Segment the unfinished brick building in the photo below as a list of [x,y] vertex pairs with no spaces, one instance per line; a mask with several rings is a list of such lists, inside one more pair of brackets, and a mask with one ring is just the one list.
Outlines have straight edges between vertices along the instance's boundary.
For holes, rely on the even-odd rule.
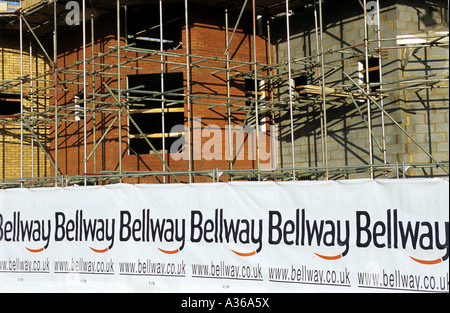
[[[46,82],[32,79],[45,75],[49,68],[39,47],[35,42],[23,38],[21,46],[20,34],[13,29],[0,29],[0,167],[0,179],[16,181],[18,177],[44,177],[49,176],[48,167],[44,151],[39,146],[33,138],[33,136],[47,148],[49,144],[47,126],[35,120],[27,123],[20,119],[20,115],[25,112],[34,113],[43,111],[49,106],[45,96],[33,95],[31,90],[37,90],[41,88],[45,88]],[[0,1],[0,14],[11,15],[20,8],[20,2]],[[28,80],[27,88],[24,88],[23,82],[20,77]],[[20,155],[26,155],[26,157],[20,159]]]
[[[97,174],[101,171],[141,171],[145,172],[182,171],[201,171],[229,167],[224,135],[227,128],[227,109],[223,104],[227,97],[236,98],[244,105],[245,97],[254,94],[254,87],[247,82],[248,76],[236,77],[227,90],[226,73],[218,64],[224,64],[226,44],[223,11],[192,2],[189,8],[189,30],[185,28],[184,3],[169,3],[161,6],[157,2],[144,5],[129,5],[120,10],[120,18],[124,21],[120,26],[120,41],[121,50],[117,53],[117,23],[110,23],[116,19],[116,11],[104,12],[95,19],[96,28],[93,41],[86,44],[86,57],[94,63],[87,68],[94,75],[86,75],[86,97],[90,99],[91,107],[87,106],[89,118],[75,116],[75,122],[66,122],[59,133],[59,161],[64,173],[72,176],[82,172]],[[263,63],[267,64],[269,43],[265,37],[253,38],[250,24],[246,29],[237,28],[229,51],[233,58],[233,65],[240,65],[239,71],[252,73],[251,61],[254,56]],[[82,66],[79,64],[61,72],[61,78],[67,90],[64,94],[63,106],[77,98],[83,103]],[[75,40],[73,36],[62,34],[57,47],[62,51],[58,58],[58,67],[66,68],[83,58],[80,42]],[[104,138],[83,171],[84,147],[76,142],[84,142],[83,129],[89,130],[86,138],[87,150],[91,152],[100,138]],[[245,150],[245,157],[232,163],[238,168],[253,168],[255,161]],[[241,125],[246,117],[241,108],[233,114],[231,125]],[[118,107],[112,101],[125,101],[126,108],[121,115],[107,111]],[[72,34],[77,29],[68,29],[65,33]],[[120,58],[120,73],[115,69]],[[187,57],[193,66],[185,66]],[[160,29],[160,12],[164,18]],[[97,107],[107,105],[101,113]],[[146,33],[141,32],[146,29],[151,29]],[[118,83],[117,74],[122,79]],[[267,139],[264,133],[261,140]],[[94,118],[98,121],[94,126]],[[173,180],[174,176],[166,176]]]
[[[448,175],[448,10],[445,1],[346,2],[345,8],[339,1],[221,0],[204,1],[188,0],[140,1],[136,0],[50,1],[22,1],[21,8],[0,13],[0,48],[2,52],[0,94],[3,133],[2,186],[90,184],[116,182],[189,182],[249,180],[330,179],[368,177],[430,177]],[[16,151],[12,147],[12,123],[16,126]],[[13,51],[19,64],[15,65],[7,51]],[[15,109],[11,109],[11,97],[15,97]]]

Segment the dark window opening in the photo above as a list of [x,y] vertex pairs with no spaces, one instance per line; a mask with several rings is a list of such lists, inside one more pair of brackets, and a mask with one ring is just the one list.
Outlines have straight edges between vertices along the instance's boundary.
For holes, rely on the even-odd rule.
[[[239,26],[240,30],[249,35],[253,35],[254,31],[253,30],[253,18],[251,14],[245,12],[242,17],[240,21]],[[262,37],[268,37],[268,32],[267,25],[268,17],[261,15],[257,15],[255,23],[256,29],[256,35]],[[237,20],[237,15],[233,16],[233,12],[230,15],[230,25],[234,25]]]
[[306,98],[312,95],[314,95],[309,92],[308,92],[311,87],[312,86],[308,83],[310,82],[310,78],[307,74],[302,74],[293,78],[293,88],[296,92],[295,94],[299,99]]
[[[371,84],[379,84],[380,82],[379,60],[379,59],[374,57],[370,57],[368,60],[369,79],[369,83]],[[361,70],[360,71],[361,83],[366,83],[366,75],[365,64],[365,60],[361,61],[360,62],[360,66]],[[371,93],[375,93],[378,91],[375,91],[381,87],[377,85],[376,86],[372,86],[370,89]]]
[[144,138],[144,134],[158,152],[163,150],[163,133],[165,138],[165,150],[169,152],[170,146],[184,134],[178,133],[171,133],[174,126],[180,125],[184,125],[184,99],[183,73],[164,73],[164,133],[163,130],[161,73],[156,74],[152,74],[132,75],[128,76],[128,88],[138,88],[128,94],[130,103],[129,108],[130,115],[142,132],[142,134],[131,120],[129,123],[129,138],[130,150],[137,154],[147,154],[151,153],[151,148]]
[[[129,6],[126,11],[127,39],[127,44],[134,44],[136,47],[149,49],[160,50],[161,41],[160,12],[159,3],[141,6]],[[184,23],[184,6],[177,4],[163,4],[162,15],[162,36],[163,50],[177,49],[182,47],[182,30]]]
[[9,94],[0,94],[0,116],[11,116],[20,114],[21,109],[20,96],[20,95],[13,94],[15,95]]
[[306,75],[301,75],[294,78],[294,83],[295,87],[304,86],[304,85],[308,85],[308,76]]

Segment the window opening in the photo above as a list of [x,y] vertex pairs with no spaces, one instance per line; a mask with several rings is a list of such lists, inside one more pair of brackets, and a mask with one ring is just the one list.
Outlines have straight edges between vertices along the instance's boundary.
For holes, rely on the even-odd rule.
[[0,92],[0,117],[12,117],[20,114],[21,109],[20,108],[21,105],[20,100],[20,95],[12,94],[1,94]]
[[74,111],[75,115],[74,120],[77,121],[84,119],[84,105],[83,92],[80,92],[74,96]]
[[[380,83],[379,59],[379,58],[374,57],[370,57],[368,61],[369,73],[369,82],[372,83]],[[359,78],[359,82],[362,86],[366,83],[366,79],[365,60],[360,60],[358,63]],[[378,86],[374,86],[370,88],[370,93],[376,92],[376,88],[377,89],[381,88]]]
[[[164,73],[164,133],[163,131],[162,114],[162,108],[161,103],[162,99],[161,88],[161,73],[155,74],[128,75],[128,88],[138,88],[129,92],[129,113],[133,119],[147,138],[158,151],[162,151],[163,147],[163,132],[165,137],[165,150],[169,151],[171,145],[174,141],[178,140],[184,133],[171,133],[172,128],[177,125],[184,125],[184,120],[183,73]],[[129,145],[131,153],[142,154],[148,154],[152,152],[150,147],[142,135],[131,121],[129,124]]]
[[[128,6],[126,12],[127,16],[126,20],[127,32],[127,44],[134,44],[136,47],[149,49],[160,50],[161,39],[160,28],[160,11],[159,4],[152,4],[143,6]],[[183,17],[184,15],[184,7],[178,4],[164,4],[162,9],[163,31],[162,41],[164,50],[177,49],[182,47],[182,30],[184,23]]]

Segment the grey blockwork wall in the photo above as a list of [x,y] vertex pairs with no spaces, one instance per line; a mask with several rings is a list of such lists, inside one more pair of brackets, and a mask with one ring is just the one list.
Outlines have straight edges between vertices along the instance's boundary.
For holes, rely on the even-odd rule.
[[[383,98],[374,93],[374,98],[404,130],[408,131],[409,137],[375,105],[371,103],[371,118],[373,157],[373,164],[388,164],[448,162],[449,103],[448,98],[448,47],[397,48],[396,36],[439,28],[448,28],[446,2],[397,1],[381,4],[380,13],[382,48],[378,50],[377,27],[368,25],[370,82],[374,84],[379,83],[378,56],[382,61]],[[354,102],[348,97],[335,97],[326,95],[327,138],[324,137],[322,101],[321,94],[308,94],[306,89],[296,88],[293,119],[295,167],[319,167],[325,165],[324,156],[330,167],[370,164],[368,117],[367,101],[361,99]],[[364,12],[359,1],[324,1],[322,10],[325,87],[343,91],[356,88],[346,75],[353,78],[356,83],[365,83]],[[320,41],[316,40],[314,9],[312,5],[290,15],[290,37],[293,85],[320,85],[321,81],[320,53]],[[279,154],[280,167],[292,167],[290,114],[286,111],[279,116],[280,137]],[[286,22],[280,19],[275,25],[274,38],[277,62],[287,61]],[[401,175],[420,176],[438,175],[444,173],[438,168],[416,169],[411,166]],[[279,100],[287,100],[288,88],[279,88]],[[374,91],[381,87],[376,85],[370,88]],[[373,12],[368,7],[369,19]],[[433,161],[423,149],[433,156]]]

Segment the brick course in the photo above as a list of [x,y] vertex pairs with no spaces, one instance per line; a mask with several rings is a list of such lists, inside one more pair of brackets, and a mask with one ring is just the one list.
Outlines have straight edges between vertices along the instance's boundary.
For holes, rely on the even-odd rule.
[[[21,128],[19,119],[2,117],[0,124],[0,177],[4,179],[13,178],[19,178],[21,170]],[[19,35],[18,33],[2,31],[0,34],[0,93],[15,93],[19,98],[20,92],[20,62]],[[49,165],[44,153],[35,141],[27,127],[23,127],[23,163],[22,168],[24,177],[48,176]],[[34,77],[44,74],[48,68],[37,46],[33,44],[33,73]],[[24,39],[23,64],[23,72],[25,77],[29,77],[30,73],[30,59],[28,38]],[[24,93],[23,110],[25,115],[30,114],[31,108],[31,99],[28,93],[30,89],[30,81],[24,81]],[[34,132],[44,146],[48,149],[48,129],[43,126],[34,126]],[[46,98],[35,95],[33,98],[33,112],[43,111],[47,106]],[[46,82],[38,82],[34,81],[34,88],[43,87]],[[31,143],[32,139],[34,147],[32,153]],[[0,100],[2,106],[8,104]],[[16,113],[20,113],[20,108]],[[9,86],[5,85],[7,81]]]

